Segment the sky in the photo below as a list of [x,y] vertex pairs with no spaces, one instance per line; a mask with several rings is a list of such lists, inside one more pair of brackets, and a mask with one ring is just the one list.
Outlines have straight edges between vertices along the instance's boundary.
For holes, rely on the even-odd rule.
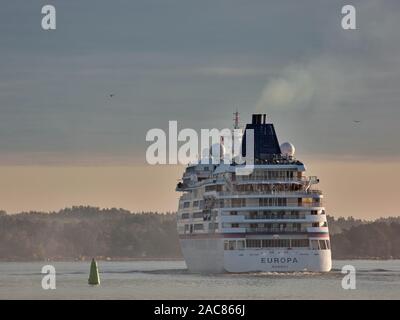
[[[147,131],[153,128],[168,128],[168,120],[178,120],[178,128],[223,128],[232,126],[232,112],[239,109],[242,125],[250,120],[252,112],[267,113],[275,125],[280,141],[290,141],[295,145],[297,158],[305,161],[310,175],[318,175],[326,198],[327,212],[335,216],[351,216],[366,218],[400,214],[396,202],[399,193],[400,119],[400,3],[396,1],[350,1],[182,0],[111,1],[99,0],[40,1],[4,0],[0,12],[0,208],[12,213],[24,210],[55,210],[67,206],[85,204],[106,207],[122,207],[135,211],[149,210],[176,211],[178,195],[173,189],[183,170],[181,166],[149,166],[145,160]],[[41,7],[50,3],[56,7],[57,30],[45,31],[41,28]],[[341,9],[347,3],[356,7],[356,30],[343,30]]]

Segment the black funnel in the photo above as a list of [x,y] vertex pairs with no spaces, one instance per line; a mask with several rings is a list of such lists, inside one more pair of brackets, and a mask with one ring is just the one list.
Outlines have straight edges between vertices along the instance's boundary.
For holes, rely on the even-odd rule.
[[[254,130],[254,156],[255,160],[272,160],[275,155],[280,155],[281,151],[274,127],[273,123],[266,123],[266,114],[252,114],[252,123],[246,125],[245,132],[249,129]],[[246,134],[244,134],[242,144],[242,155],[245,156],[246,154]]]

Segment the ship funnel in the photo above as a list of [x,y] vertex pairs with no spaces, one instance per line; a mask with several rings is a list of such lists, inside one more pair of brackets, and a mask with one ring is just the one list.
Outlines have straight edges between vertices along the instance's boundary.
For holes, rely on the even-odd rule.
[[253,114],[252,117],[252,124],[258,125],[262,124],[266,124],[266,118],[267,120],[266,114]]
[[[274,156],[281,154],[281,151],[273,124],[271,123],[266,123],[267,119],[266,114],[252,114],[252,124],[247,124],[245,130],[253,129],[254,135],[254,156],[256,160],[269,160],[274,158]],[[246,136],[244,135],[242,142],[242,156],[246,156]]]

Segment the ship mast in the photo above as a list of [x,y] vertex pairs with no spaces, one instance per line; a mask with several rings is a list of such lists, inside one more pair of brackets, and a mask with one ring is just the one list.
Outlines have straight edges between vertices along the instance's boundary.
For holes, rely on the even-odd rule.
[[236,112],[233,113],[234,117],[234,129],[239,129],[239,113],[237,109]]

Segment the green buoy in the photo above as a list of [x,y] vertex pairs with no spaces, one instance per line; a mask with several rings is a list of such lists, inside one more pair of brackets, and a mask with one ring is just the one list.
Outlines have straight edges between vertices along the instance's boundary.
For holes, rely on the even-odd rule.
[[91,262],[90,269],[90,273],[88,281],[89,286],[90,285],[98,285],[100,284],[100,280],[97,263],[94,258],[93,258]]

